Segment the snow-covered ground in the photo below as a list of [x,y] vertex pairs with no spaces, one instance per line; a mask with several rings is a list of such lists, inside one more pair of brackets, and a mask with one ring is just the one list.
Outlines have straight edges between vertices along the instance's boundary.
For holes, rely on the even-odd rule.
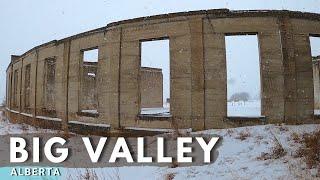
[[[308,169],[303,159],[294,156],[300,145],[296,138],[304,134],[320,130],[320,125],[312,124],[308,125],[283,125],[279,126],[273,125],[266,125],[215,130],[209,130],[198,132],[194,132],[194,134],[217,134],[223,137],[222,146],[218,149],[219,153],[218,159],[215,163],[201,166],[181,167],[176,168],[143,166],[137,167],[113,167],[88,169],[78,168],[63,168],[63,179],[85,179],[86,174],[90,174],[91,177],[98,177],[98,179],[164,179],[174,177],[174,179],[259,179],[320,179],[320,177],[316,177],[317,170],[313,169]],[[50,130],[45,130],[26,125],[22,125],[12,124],[3,118],[0,118],[0,135],[17,133],[50,132],[55,132]],[[277,159],[272,158],[263,161],[263,155],[270,154],[275,147],[280,144],[287,154]]]
[[161,108],[161,107],[159,108],[142,108],[141,110],[141,114],[146,115],[170,115],[170,111],[169,108],[164,108],[166,107]]
[[166,116],[170,115],[170,103],[165,103],[164,102],[163,107],[151,108],[141,108],[141,114],[144,115],[151,115]]
[[[122,167],[106,168],[84,169],[66,169],[65,178],[77,179],[87,171],[92,176],[96,176],[101,178],[106,177],[112,179],[164,179],[169,176],[174,177],[174,179],[225,179],[320,179],[320,177],[315,176],[316,169],[307,169],[303,159],[294,157],[295,153],[301,145],[293,139],[305,133],[309,133],[320,129],[320,125],[304,125],[294,126],[284,125],[280,126],[272,125],[268,125],[217,130],[210,130],[194,133],[197,134],[217,134],[223,137],[223,141],[222,145],[219,149],[219,155],[217,161],[210,165],[186,167],[169,168],[163,167],[150,167],[146,166],[140,167]],[[287,154],[277,159],[272,158],[267,160],[262,160],[263,155],[267,153],[270,154],[275,147],[277,147],[278,141]],[[74,176],[75,173],[79,176]]]
[[[252,117],[257,117],[261,116],[261,102],[259,101],[250,100],[252,101],[242,102],[228,102],[227,105],[227,110],[228,116],[233,116]],[[166,116],[170,114],[170,109],[169,105],[166,106],[158,108],[142,108],[141,110],[141,114],[146,115],[162,115]]]
[[43,129],[35,127],[25,124],[14,124],[9,122],[8,119],[5,118],[2,111],[0,111],[0,135],[17,134],[37,133],[58,133],[58,131],[54,130],[47,129]]
[[261,101],[250,101],[252,100],[245,102],[228,102],[227,105],[227,112],[228,116],[232,116],[251,117],[257,117],[261,116]]
[[[250,100],[246,102],[228,102],[227,105],[227,112],[228,116],[250,117],[260,117],[261,115],[261,101],[255,100]],[[146,115],[161,115],[165,116],[170,115],[170,105],[166,104],[163,108],[142,108],[141,110],[141,114]],[[314,113],[318,115],[320,114],[320,110],[314,110]]]
[[[250,100],[246,102],[228,102],[227,105],[227,112],[228,116],[232,116],[249,117],[257,117],[261,116],[261,101],[255,100]],[[320,115],[320,109],[315,109],[314,112],[315,115]]]
[[[259,101],[250,101],[244,102],[240,101],[242,102],[228,102],[227,105],[227,110],[228,116],[233,116],[252,117],[257,117],[261,116],[261,102]],[[170,115],[170,107],[168,106],[163,106],[165,107],[155,108],[142,108],[141,110],[141,114],[146,115],[163,115],[165,116]]]

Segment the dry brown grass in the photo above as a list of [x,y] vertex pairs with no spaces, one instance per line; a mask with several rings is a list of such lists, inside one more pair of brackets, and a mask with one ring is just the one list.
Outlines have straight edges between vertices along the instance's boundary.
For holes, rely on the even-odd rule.
[[97,180],[99,179],[95,171],[94,170],[90,170],[86,168],[85,172],[84,174],[80,174],[80,177],[78,178],[85,180]]
[[251,133],[250,135],[249,131],[241,131],[237,137],[236,138],[236,139],[240,139],[242,141],[246,140],[248,137],[251,137]]
[[320,172],[320,131],[318,131],[311,134],[304,134],[302,140],[301,139],[302,147],[298,150],[297,155],[298,157],[302,157],[305,161],[309,169],[310,168],[318,168]]
[[172,128],[174,132],[173,133],[174,136],[178,137],[182,135],[179,130],[179,126],[177,122],[177,120],[172,120],[171,125]]
[[299,134],[295,133],[292,133],[291,135],[291,139],[296,143],[301,143],[302,141],[302,140]]
[[275,145],[272,149],[271,154],[271,158],[274,159],[278,159],[286,155],[286,151],[284,149],[278,141],[276,141]]
[[259,160],[263,160],[278,159],[286,155],[287,153],[278,140],[274,137],[274,142],[276,144],[272,147],[271,152],[267,153],[262,153],[260,157],[256,158]]
[[24,133],[29,130],[29,126],[25,124],[21,124],[21,129]]
[[227,129],[226,133],[229,137],[233,137],[232,136],[234,132],[234,130],[232,129]]
[[288,131],[288,127],[282,126],[282,124],[279,128],[279,130],[282,132],[284,132]]
[[170,174],[166,174],[165,179],[166,180],[173,180],[175,178],[175,174],[173,173],[168,173]]
[[173,168],[175,168],[179,166],[179,164],[177,160],[175,159],[173,159],[170,167]]

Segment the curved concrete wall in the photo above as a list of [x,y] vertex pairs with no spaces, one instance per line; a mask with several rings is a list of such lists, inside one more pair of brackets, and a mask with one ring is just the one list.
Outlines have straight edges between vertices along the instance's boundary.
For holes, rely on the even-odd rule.
[[[60,40],[47,43],[34,48],[20,56],[12,56],[12,61],[7,70],[7,103],[8,113],[12,119],[19,120],[26,118],[60,121],[64,128],[68,128],[68,122],[78,122],[109,125],[112,129],[123,128],[169,128],[173,127],[198,129],[221,128],[240,125],[261,123],[260,120],[241,122],[227,118],[227,92],[225,40],[225,35],[240,34],[257,34],[259,42],[261,75],[262,111],[267,123],[302,123],[317,122],[313,115],[314,107],[312,65],[309,35],[320,36],[320,15],[316,14],[285,11],[230,11],[226,9],[218,10],[198,11],[146,17],[112,23],[105,27],[83,33]],[[171,118],[142,118],[139,113],[141,103],[139,82],[140,76],[140,44],[143,40],[170,39],[171,97]],[[79,114],[79,105],[82,65],[82,51],[93,48],[99,48],[97,75],[98,107],[99,116],[85,117]],[[52,118],[44,118],[43,107],[43,81],[46,58],[52,58],[56,59],[55,86],[55,110],[56,116]],[[31,63],[30,78],[30,106],[25,109],[25,67]],[[14,92],[14,82],[18,82],[16,92]],[[12,96],[16,93],[17,97]]]

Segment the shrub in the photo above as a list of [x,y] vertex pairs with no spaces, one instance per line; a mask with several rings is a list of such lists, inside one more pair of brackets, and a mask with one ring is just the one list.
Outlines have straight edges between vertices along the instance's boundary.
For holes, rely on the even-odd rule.
[[297,153],[299,156],[304,158],[309,169],[310,168],[317,168],[318,165],[320,169],[319,163],[320,165],[320,131],[318,131],[311,134],[304,134],[302,140],[302,146],[298,151]]
[[90,170],[87,168],[86,167],[85,172],[84,174],[80,174],[80,178],[78,179],[89,180],[97,180],[99,179],[95,171],[94,170]]
[[243,132],[240,132],[238,137],[236,137],[236,139],[240,139],[241,141],[245,140],[252,135],[250,133],[246,131],[241,131]]
[[228,101],[231,102],[237,102],[241,101],[245,102],[249,100],[250,96],[249,93],[245,92],[241,92],[239,93],[235,93],[230,97]]
[[166,180],[173,180],[175,176],[175,174],[173,173],[169,173],[171,174],[166,174],[165,179]]
[[270,153],[262,153],[262,155],[256,159],[260,160],[265,160],[274,159],[278,159],[286,155],[286,153],[287,153],[278,140],[274,137],[274,140],[275,144],[272,148]]

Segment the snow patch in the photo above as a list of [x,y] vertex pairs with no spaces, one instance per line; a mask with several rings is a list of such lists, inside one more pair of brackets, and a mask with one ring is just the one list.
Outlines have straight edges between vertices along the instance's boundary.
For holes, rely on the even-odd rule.
[[160,107],[158,108],[141,108],[141,115],[150,115],[165,116],[169,116],[170,114],[170,108],[168,107]]
[[9,111],[15,113],[19,114],[20,112],[13,110],[8,109]]
[[60,121],[58,122],[63,121],[59,118],[55,118],[42,116],[36,116],[36,118],[45,120],[56,121]]
[[109,127],[112,127],[108,124],[102,124],[88,123],[76,121],[69,121],[69,123],[78,124],[90,126],[101,127],[111,128]]
[[94,114],[98,114],[98,110],[94,109],[96,110],[81,110],[82,113],[87,113]]
[[30,117],[34,117],[33,116],[32,114],[24,113],[19,113],[22,115]]
[[60,131],[48,129],[43,129],[35,127],[30,125],[24,124],[16,124],[10,123],[8,119],[7,119],[3,116],[3,112],[0,111],[0,135],[16,134],[20,134],[39,133],[59,133]]
[[96,77],[96,74],[94,73],[88,73],[87,75],[92,77]]
[[[176,130],[172,129],[161,129],[151,128],[147,128],[131,127],[125,127],[125,129],[130,130],[145,131],[161,132],[173,132]],[[192,132],[192,129],[190,128],[188,129],[179,129],[179,132],[183,133]]]

